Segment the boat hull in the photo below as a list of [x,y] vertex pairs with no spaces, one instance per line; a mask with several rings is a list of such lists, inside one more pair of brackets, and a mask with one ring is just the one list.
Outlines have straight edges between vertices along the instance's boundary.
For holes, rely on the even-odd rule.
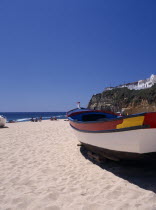
[[130,158],[138,156],[142,156],[146,154],[156,153],[156,112],[145,113],[141,113],[133,115],[127,116],[118,116],[112,113],[103,112],[96,110],[76,109],[68,112],[67,114],[70,124],[74,131],[78,139],[84,146],[93,150],[99,151],[103,150],[103,154],[110,153],[108,154],[117,152],[117,156],[128,157]]
[[87,151],[89,151],[93,153],[93,156],[91,157],[94,157],[94,154],[98,155],[99,159],[97,160],[102,160],[106,158],[109,159],[116,161],[125,160],[144,162],[153,162],[155,165],[156,157],[156,152],[146,153],[141,154],[137,153],[125,152],[111,150],[102,148],[87,144],[81,142],[81,146],[82,146],[81,152],[83,153]]
[[4,127],[6,123],[6,119],[2,117],[0,117],[0,127]]
[[143,129],[127,131],[118,132],[106,133],[94,133],[82,132],[75,129],[73,129],[79,141],[85,144],[94,146],[100,148],[116,151],[123,152],[134,153],[141,154],[155,152],[156,150],[156,129]]

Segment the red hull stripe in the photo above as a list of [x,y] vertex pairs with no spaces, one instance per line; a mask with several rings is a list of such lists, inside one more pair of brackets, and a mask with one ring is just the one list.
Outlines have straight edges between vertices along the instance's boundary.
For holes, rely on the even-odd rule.
[[97,131],[102,130],[111,130],[116,129],[116,127],[117,125],[122,123],[123,121],[123,119],[119,120],[111,121],[108,122],[90,123],[78,123],[71,121],[70,120],[70,124],[74,127],[79,130]]
[[108,130],[104,130],[92,131],[84,130],[80,130],[76,128],[71,125],[72,128],[78,131],[88,133],[110,133],[119,132],[128,131],[142,129],[149,128],[149,126],[145,125],[140,126],[136,126],[124,128],[118,129]]
[[147,113],[145,114],[144,125],[150,125],[150,128],[156,128],[156,113],[154,112],[152,113]]

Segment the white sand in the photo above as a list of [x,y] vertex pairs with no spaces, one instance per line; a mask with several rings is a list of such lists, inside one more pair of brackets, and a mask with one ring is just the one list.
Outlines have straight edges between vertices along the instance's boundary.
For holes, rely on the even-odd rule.
[[83,156],[80,151],[80,147],[77,147],[77,141],[69,125],[68,121],[60,120],[58,121],[27,122],[23,123],[7,124],[8,128],[0,129],[0,209],[5,210],[17,209],[41,210],[39,209],[52,210],[77,210],[84,209],[82,210],[132,209],[136,209],[140,210],[145,209],[149,210],[156,209],[156,177],[154,173],[154,169],[148,172],[143,169],[139,169],[131,167],[125,168],[119,164],[112,164],[105,163],[105,170],[90,161]]

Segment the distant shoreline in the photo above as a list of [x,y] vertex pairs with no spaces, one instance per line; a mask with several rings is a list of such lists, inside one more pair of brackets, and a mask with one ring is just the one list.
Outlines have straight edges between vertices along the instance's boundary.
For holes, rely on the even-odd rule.
[[29,121],[33,118],[38,118],[42,117],[42,120],[47,120],[51,118],[52,117],[56,117],[58,119],[66,119],[66,112],[0,112],[0,115],[4,115],[2,116],[6,117],[8,123],[9,121],[20,122],[25,122]]

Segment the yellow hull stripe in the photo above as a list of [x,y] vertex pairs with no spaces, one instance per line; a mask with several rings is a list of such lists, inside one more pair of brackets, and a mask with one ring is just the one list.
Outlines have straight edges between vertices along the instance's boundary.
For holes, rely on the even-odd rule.
[[136,117],[124,119],[122,123],[117,125],[116,128],[117,129],[125,128],[128,127],[139,126],[143,125],[144,120],[144,116],[139,116],[137,117]]

